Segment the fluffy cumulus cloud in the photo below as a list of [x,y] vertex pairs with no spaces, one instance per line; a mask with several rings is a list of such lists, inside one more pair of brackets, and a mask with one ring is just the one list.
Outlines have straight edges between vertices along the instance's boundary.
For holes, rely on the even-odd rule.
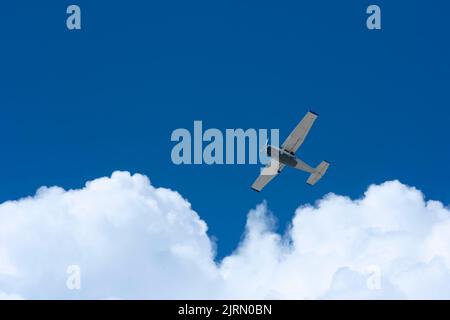
[[[379,298],[450,298],[450,211],[441,202],[425,201],[421,192],[396,181],[370,186],[361,199],[353,200],[347,197],[330,194],[315,204],[298,207],[288,230],[282,235],[274,231],[274,218],[264,202],[249,212],[245,233],[242,241],[234,253],[219,261],[214,258],[214,244],[207,234],[207,225],[191,207],[188,201],[174,190],[153,187],[147,177],[138,174],[132,175],[126,172],[115,172],[112,176],[89,181],[83,189],[66,191],[58,187],[42,188],[32,197],[6,202],[0,205],[0,299],[81,298],[85,299],[136,298],[252,298],[323,299],[346,298],[350,299]],[[70,290],[74,283],[80,278],[81,290]]]

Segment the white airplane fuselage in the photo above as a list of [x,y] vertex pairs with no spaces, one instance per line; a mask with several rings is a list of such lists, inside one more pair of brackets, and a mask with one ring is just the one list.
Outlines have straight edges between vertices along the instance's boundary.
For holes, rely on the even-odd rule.
[[315,173],[315,169],[310,166],[295,156],[295,154],[286,151],[270,145],[267,145],[266,152],[269,157],[277,161],[282,164],[304,171],[311,173]]

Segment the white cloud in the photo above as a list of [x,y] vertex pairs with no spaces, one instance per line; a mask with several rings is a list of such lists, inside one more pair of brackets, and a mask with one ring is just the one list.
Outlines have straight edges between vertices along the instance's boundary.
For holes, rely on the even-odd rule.
[[[128,298],[139,297],[158,298],[203,296],[213,289],[217,275],[211,242],[206,233],[207,226],[190,207],[189,203],[177,193],[168,189],[152,187],[146,177],[117,171],[109,178],[102,178],[87,183],[85,189],[65,191],[60,188],[41,188],[34,197],[3,203],[0,207],[0,251],[6,259],[0,260],[0,290],[21,295],[27,298],[107,298],[111,297]],[[79,265],[81,269],[81,291],[69,290],[65,287],[67,278],[66,270],[68,265]]]
[[22,300],[24,299],[20,296],[15,294],[7,294],[3,292],[0,292],[0,300]]
[[[218,263],[214,261],[214,245],[206,233],[207,225],[191,208],[190,204],[175,191],[153,187],[145,176],[116,171],[110,178],[101,178],[87,183],[84,189],[66,191],[57,187],[39,189],[35,196],[0,204],[0,298],[278,298],[298,299],[307,298],[450,298],[450,211],[439,202],[431,201],[425,202],[421,192],[396,181],[370,186],[362,199],[356,200],[330,194],[312,206],[304,206],[297,209],[290,228],[283,236],[273,231],[274,219],[264,203],[249,213],[245,235],[237,250]],[[81,269],[81,290],[69,290],[66,286],[68,275],[65,271],[69,265],[79,265]]]

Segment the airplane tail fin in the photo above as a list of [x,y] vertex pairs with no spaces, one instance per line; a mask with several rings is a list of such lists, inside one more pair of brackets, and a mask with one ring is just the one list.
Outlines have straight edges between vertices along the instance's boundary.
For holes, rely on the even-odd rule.
[[326,172],[330,164],[326,161],[322,161],[315,169],[315,172],[311,174],[307,181],[308,184],[310,185],[314,185],[317,181],[321,179]]

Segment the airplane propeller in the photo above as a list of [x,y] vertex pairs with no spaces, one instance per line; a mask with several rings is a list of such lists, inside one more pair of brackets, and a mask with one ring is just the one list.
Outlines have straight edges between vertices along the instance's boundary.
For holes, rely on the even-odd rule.
[[259,151],[261,152],[259,153],[266,153],[267,151],[266,152],[267,148],[269,139],[267,138],[265,143],[264,146],[261,147]]

